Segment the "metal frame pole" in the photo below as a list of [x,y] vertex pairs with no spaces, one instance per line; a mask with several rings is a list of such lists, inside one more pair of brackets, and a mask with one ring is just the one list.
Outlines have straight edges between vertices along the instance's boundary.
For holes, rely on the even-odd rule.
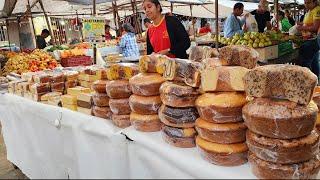
[[215,11],[216,25],[215,23],[216,27],[215,26],[216,30],[216,37],[215,41],[216,39],[215,46],[218,51],[219,45],[219,24],[218,19],[219,21],[218,10],[218,0],[215,0]]

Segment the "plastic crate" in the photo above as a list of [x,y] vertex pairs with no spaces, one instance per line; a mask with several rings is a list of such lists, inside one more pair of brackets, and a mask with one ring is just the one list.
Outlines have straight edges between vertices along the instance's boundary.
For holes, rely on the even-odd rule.
[[89,66],[93,64],[92,60],[90,56],[73,56],[75,57],[66,58],[62,58],[61,60],[61,64],[63,67],[67,67],[82,66]]

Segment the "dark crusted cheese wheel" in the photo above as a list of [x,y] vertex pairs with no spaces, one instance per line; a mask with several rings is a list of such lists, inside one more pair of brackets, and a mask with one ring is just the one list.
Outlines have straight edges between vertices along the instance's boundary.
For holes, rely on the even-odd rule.
[[176,108],[168,106],[167,106],[163,104],[159,110],[159,117],[162,123],[163,123],[168,126],[180,128],[189,128],[194,127],[196,119],[199,117],[198,113],[196,108],[192,107],[182,108]]
[[132,111],[136,113],[143,114],[147,114],[145,115],[152,114],[157,114],[160,107],[162,103],[160,96],[148,96],[150,97],[145,96],[141,96],[135,95],[134,94],[130,96],[129,100],[129,104]]
[[139,114],[132,112],[131,111],[130,118],[131,123],[136,130],[146,132],[151,132],[160,131],[162,124],[157,114],[155,115],[145,115]]
[[273,99],[265,98],[257,98],[247,104],[243,108],[243,116],[246,126],[252,131],[258,134],[269,137],[274,138],[283,139],[287,139],[298,138],[304,136],[309,135],[314,128],[317,116],[318,109],[316,104],[312,101],[306,106],[302,105],[286,100]]
[[142,96],[154,96],[159,95],[159,89],[161,85],[165,80],[164,79],[160,74],[154,73],[139,73],[131,78],[129,81],[130,86],[133,94],[139,95]]
[[107,81],[106,86],[106,91],[109,97],[114,99],[129,98],[132,93],[131,94],[131,89],[129,85],[129,81],[127,80],[114,80],[112,81]]
[[129,104],[129,99],[125,98],[127,99],[111,99],[109,100],[109,104],[110,108],[113,113],[113,114],[120,115],[128,115],[132,112],[131,111]]
[[101,118],[107,119],[111,119],[112,115],[112,113],[109,107],[105,107],[93,106],[92,113],[93,111],[93,115]]
[[236,92],[223,92],[219,93],[206,93],[198,97],[196,101],[196,106],[198,110],[200,117],[205,120],[210,122],[217,123],[221,123],[238,122],[242,121],[242,108],[246,103],[246,97],[244,93]]
[[201,138],[200,136],[197,136],[196,141],[197,146],[200,151],[202,157],[208,161],[209,162],[213,164],[224,166],[237,166],[243,164],[247,162],[247,151],[248,149],[245,143],[229,144],[220,144],[211,142]]
[[285,165],[273,163],[259,159],[259,158],[249,151],[248,159],[253,173],[257,178],[262,179],[317,179],[317,176],[320,169],[320,159],[319,155],[316,155],[315,157],[308,161],[296,164],[291,164]]
[[295,139],[285,140],[270,138],[259,135],[254,133],[250,131],[247,132],[247,145],[250,151],[256,155],[259,158],[263,160],[275,163],[284,164],[290,164],[303,162],[312,159],[319,151],[319,137],[318,133],[314,130],[310,135]]
[[112,116],[112,120],[115,125],[120,128],[125,128],[130,126],[131,124],[130,119],[130,115],[117,115],[113,114]]
[[181,83],[175,83],[167,81],[168,82],[163,83],[160,88],[160,96],[163,103],[164,104],[168,106],[177,107],[191,107],[195,106],[195,101],[198,96],[199,93],[198,93],[197,89],[189,86],[187,86]]
[[92,85],[92,89],[96,92],[101,93],[106,93],[106,85],[107,81],[105,80],[99,80],[95,81]]
[[200,118],[198,118],[195,123],[196,129],[200,137],[208,141],[216,143],[227,144],[237,143],[244,142],[246,139],[246,132],[247,128],[244,124],[243,122],[233,123],[228,123],[222,124],[212,123],[204,120]]
[[93,93],[92,99],[93,97],[93,102],[95,106],[104,107],[109,106],[109,98],[107,94],[103,93],[95,93],[94,95]]
[[191,148],[196,146],[195,141],[196,132],[194,128],[176,128],[167,126],[163,126],[162,129],[162,135],[165,141],[169,144],[177,147],[184,148]]
[[267,65],[258,67],[250,71],[245,75],[243,79],[246,93],[248,96],[255,97],[278,98],[285,99],[301,104],[307,105],[312,98],[314,89],[317,83],[317,76],[311,72],[308,68],[294,65],[281,65],[277,64],[275,65]]

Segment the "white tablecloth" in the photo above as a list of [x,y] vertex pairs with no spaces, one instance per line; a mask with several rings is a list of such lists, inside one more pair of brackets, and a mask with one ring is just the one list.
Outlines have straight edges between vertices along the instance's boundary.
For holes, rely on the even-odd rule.
[[[131,127],[122,130],[114,126],[111,121],[106,120],[99,118],[85,115],[65,109],[57,107],[34,102],[24,98],[8,94],[0,95],[0,118],[2,125],[4,139],[7,149],[7,158],[16,165],[30,178],[238,178],[255,178],[252,173],[248,164],[235,167],[224,167],[211,164],[202,159],[196,148],[183,149],[174,147],[167,144],[163,141],[159,132],[149,133],[139,132]],[[132,141],[127,140],[125,136],[129,137]],[[57,126],[57,122],[60,122],[60,126]]]

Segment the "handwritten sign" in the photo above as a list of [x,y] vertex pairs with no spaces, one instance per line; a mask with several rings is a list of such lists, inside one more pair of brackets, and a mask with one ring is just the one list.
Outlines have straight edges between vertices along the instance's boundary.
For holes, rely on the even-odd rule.
[[101,39],[102,37],[105,33],[105,20],[104,18],[96,17],[89,17],[91,18],[87,18],[83,19],[83,26],[82,30],[83,32],[83,36],[85,40],[85,41],[89,42],[93,42],[93,41]]

